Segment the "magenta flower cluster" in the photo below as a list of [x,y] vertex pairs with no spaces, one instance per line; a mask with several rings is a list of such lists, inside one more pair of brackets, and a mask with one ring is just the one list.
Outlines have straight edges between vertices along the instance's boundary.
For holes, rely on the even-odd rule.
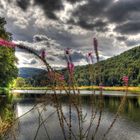
[[40,56],[41,54],[41,58],[44,59],[46,58],[46,51],[44,50],[42,50]]
[[89,52],[86,57],[88,64],[93,64],[93,53],[91,52]]
[[129,79],[128,76],[123,76],[122,80],[123,80],[124,83],[127,87]]
[[17,45],[15,43],[8,41],[5,40],[0,38],[0,44],[1,46],[10,47],[15,47]]
[[72,61],[72,59],[70,53],[70,49],[68,47],[65,51],[66,58],[67,62],[67,67],[69,71],[70,74],[73,74],[74,70],[74,65]]

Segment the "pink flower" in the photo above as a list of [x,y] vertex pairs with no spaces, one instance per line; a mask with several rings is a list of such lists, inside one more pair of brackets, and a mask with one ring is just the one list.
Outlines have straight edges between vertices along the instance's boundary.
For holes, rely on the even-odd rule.
[[128,85],[129,78],[127,77],[129,76],[123,76],[123,78],[122,79],[126,86]]
[[70,48],[68,48],[65,50],[65,54],[67,62],[68,64],[68,62],[71,63],[72,61],[72,59],[70,53]]
[[64,76],[62,75],[61,74],[59,78],[62,82],[64,80]]
[[41,53],[42,60],[43,59],[45,59],[46,55],[46,53],[44,49]]
[[92,52],[89,52],[87,55],[87,61],[90,65],[91,62],[93,65],[93,57]]
[[88,57],[91,57],[92,56],[92,52],[89,52],[88,55]]
[[5,40],[4,40],[0,38],[0,45],[7,47],[15,47],[17,45],[15,43]]
[[67,65],[68,65],[68,69],[71,75],[74,71],[74,64],[72,62],[68,62]]
[[68,55],[70,54],[70,48],[66,48],[68,49],[65,49],[65,54]]

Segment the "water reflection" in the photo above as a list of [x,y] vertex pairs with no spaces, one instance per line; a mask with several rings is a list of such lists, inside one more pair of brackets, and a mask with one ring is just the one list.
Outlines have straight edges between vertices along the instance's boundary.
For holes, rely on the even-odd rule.
[[[18,131],[16,131],[16,136],[17,140],[34,140],[36,132],[37,132],[38,126],[41,121],[39,118],[40,113],[42,110],[42,119],[45,120],[48,116],[49,118],[45,121],[45,125],[42,125],[39,130],[36,139],[41,140],[45,140],[50,138],[52,140],[63,140],[64,138],[62,134],[63,134],[61,129],[58,115],[56,111],[56,105],[49,102],[46,102],[45,106],[40,103],[36,106],[37,107],[29,112],[31,113],[29,113],[24,116],[19,120]],[[132,96],[127,98],[123,113],[121,113],[121,115],[111,130],[109,134],[106,139],[109,140],[136,140],[140,139],[140,133],[139,135],[140,129],[140,97],[132,97]],[[98,133],[97,134],[95,139],[100,140],[103,138],[103,134],[105,133],[107,129],[110,125],[112,121],[120,103],[122,97],[115,96],[115,97],[105,95],[104,98],[104,108]],[[81,131],[86,131],[90,123],[91,111],[90,96],[82,96],[82,110],[85,117],[85,120],[83,124],[83,130]],[[16,103],[16,114],[18,117],[20,116],[29,110],[36,104],[36,100],[24,100],[26,99],[19,101]],[[76,109],[72,106],[72,129],[73,133],[77,136],[78,132],[78,122]],[[69,109],[68,98],[63,97],[65,98],[61,99],[62,104],[62,108],[65,118],[69,117]],[[98,120],[99,116],[99,112],[97,112],[89,138],[90,139],[95,130]],[[65,128],[66,136],[68,136],[68,129],[66,123],[64,127]],[[95,101],[98,102],[98,96]],[[96,104],[94,108],[96,111]],[[48,115],[52,114],[50,117]],[[46,132],[47,129],[47,134]]]

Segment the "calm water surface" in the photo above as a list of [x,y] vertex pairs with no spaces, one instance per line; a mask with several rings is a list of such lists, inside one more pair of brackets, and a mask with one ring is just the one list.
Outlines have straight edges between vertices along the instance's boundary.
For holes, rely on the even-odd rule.
[[[130,94],[127,99],[125,106],[124,111],[119,118],[118,118],[113,127],[109,133],[106,138],[106,140],[140,140],[140,96],[133,96]],[[38,104],[38,110],[35,109],[31,111],[26,115],[21,118],[16,126],[17,130],[16,131],[16,139],[19,140],[34,140],[36,132],[39,124],[39,114],[37,110],[41,111],[43,109],[42,115],[43,119],[47,118],[48,116],[56,110],[55,105],[52,104],[48,102],[45,106],[39,106],[42,104]],[[97,132],[96,140],[102,140],[103,136],[113,119],[119,105],[122,97],[118,96],[122,93],[117,92],[110,92],[108,97],[107,91],[104,97],[104,108],[98,133]],[[57,113],[55,113],[46,121],[45,125],[40,128],[37,136],[37,140],[46,140],[48,139],[45,131],[45,126],[51,140],[62,140],[64,139],[62,133],[62,131],[59,124]],[[15,108],[16,116],[19,117],[31,109],[36,103],[37,102],[33,99],[21,99],[23,100],[19,100],[15,101]],[[82,105],[83,113],[86,114],[86,120],[83,125],[85,129],[89,126],[90,114],[91,110],[90,97],[88,96],[83,96],[82,98],[83,100]],[[74,108],[72,108],[72,128],[75,133],[79,130],[76,129],[78,128],[77,124],[78,124],[77,116],[76,112]],[[68,116],[68,104],[66,100],[65,99],[62,101],[63,111],[66,117]],[[99,114],[100,113],[98,113],[95,120],[94,121],[93,128],[93,132],[95,131],[95,127],[96,127]],[[115,93],[116,96],[110,96],[114,93]]]

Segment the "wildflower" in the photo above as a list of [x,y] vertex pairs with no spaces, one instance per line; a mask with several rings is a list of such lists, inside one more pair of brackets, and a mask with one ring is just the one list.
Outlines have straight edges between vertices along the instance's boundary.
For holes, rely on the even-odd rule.
[[72,62],[72,60],[70,54],[70,48],[68,48],[65,50],[65,54],[66,56],[67,62]]
[[65,51],[66,58],[67,62],[67,67],[69,71],[70,74],[73,74],[74,68],[74,64],[72,63],[72,59],[70,53],[70,49],[68,47]]
[[42,60],[43,59],[45,59],[46,55],[46,53],[44,49],[41,53]]
[[59,80],[63,81],[64,80],[64,76],[62,75],[60,75]]
[[0,45],[7,47],[15,47],[17,45],[15,43],[5,40],[4,40],[0,38]]
[[70,48],[68,48],[65,50],[65,54],[68,55],[70,54]]
[[71,75],[74,71],[74,64],[72,62],[68,62],[67,65],[68,69]]
[[87,55],[87,61],[90,65],[90,61],[93,65],[93,57],[92,52],[89,52]]
[[99,62],[99,58],[98,49],[98,42],[96,38],[93,38],[93,43],[96,56],[97,60],[97,62]]
[[128,76],[123,76],[123,78],[122,79],[125,85],[128,86],[128,82],[129,80]]

